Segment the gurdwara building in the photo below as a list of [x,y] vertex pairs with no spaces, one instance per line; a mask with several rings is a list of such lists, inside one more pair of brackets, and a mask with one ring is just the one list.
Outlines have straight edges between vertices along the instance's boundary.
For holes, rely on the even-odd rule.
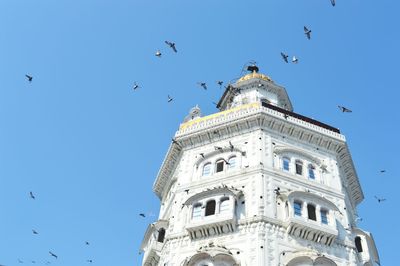
[[249,73],[227,87],[217,106],[220,111],[204,117],[197,106],[193,108],[180,126],[174,137],[152,188],[161,201],[159,219],[148,227],[140,249],[144,252],[142,266],[239,266],[368,265],[379,265],[379,258],[372,234],[357,227],[358,218],[356,208],[364,197],[345,137],[334,127],[294,112],[292,104],[284,87],[278,85],[269,77],[258,72],[257,66],[249,66]]

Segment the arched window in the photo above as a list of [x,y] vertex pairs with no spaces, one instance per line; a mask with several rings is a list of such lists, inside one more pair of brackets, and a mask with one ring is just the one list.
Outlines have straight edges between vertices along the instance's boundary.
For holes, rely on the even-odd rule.
[[235,168],[236,164],[236,156],[232,156],[234,157],[230,157],[228,161],[229,165],[228,166],[228,168],[232,169],[230,168]]
[[288,171],[290,170],[290,159],[286,157],[283,157],[283,170]]
[[302,216],[302,203],[299,201],[294,201],[294,206],[293,204],[294,210],[294,215],[297,216]]
[[229,199],[228,197],[225,197],[221,199],[220,202],[220,213],[224,213],[229,211],[230,208]]
[[363,252],[362,243],[361,244],[361,239],[358,235],[356,238],[355,236],[355,244],[356,248],[359,253],[362,252]]
[[314,205],[310,204],[307,205],[308,217],[311,221],[312,220],[316,221],[316,209]]
[[206,205],[205,216],[210,216],[215,214],[215,210],[216,204],[215,200],[211,200],[209,201],[208,201]]
[[216,166],[215,170],[216,169],[215,171],[216,173],[221,172],[224,170],[224,160],[219,160],[216,162]]
[[210,175],[211,171],[211,163],[206,163],[203,167],[202,176],[206,176]]
[[328,211],[324,209],[321,209],[320,213],[321,217],[321,223],[324,224],[328,224]]
[[162,244],[164,242],[165,234],[165,230],[166,229],[162,228],[158,230],[158,233],[157,242],[161,242]]
[[315,178],[315,167],[311,164],[309,164],[308,167],[308,175],[309,179],[310,179],[314,180]]
[[200,218],[202,214],[202,205],[201,203],[197,203],[193,205],[193,209],[192,218],[195,219]]
[[295,166],[296,174],[301,175],[303,174],[303,162],[299,160],[296,160],[295,162]]

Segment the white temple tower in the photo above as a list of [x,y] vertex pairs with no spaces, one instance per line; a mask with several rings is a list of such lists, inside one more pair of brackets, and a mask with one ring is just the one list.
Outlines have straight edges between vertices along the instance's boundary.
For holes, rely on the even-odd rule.
[[285,89],[275,83],[268,76],[258,73],[257,66],[249,66],[249,73],[227,87],[217,106],[221,112],[202,117],[199,107],[194,107],[180,126],[168,151],[154,184],[153,189],[161,201],[159,219],[148,227],[141,246],[144,253],[142,266],[239,266],[352,265],[379,265],[379,258],[372,235],[358,228],[356,207],[363,199],[363,194],[345,138],[338,129],[293,112],[293,108]]

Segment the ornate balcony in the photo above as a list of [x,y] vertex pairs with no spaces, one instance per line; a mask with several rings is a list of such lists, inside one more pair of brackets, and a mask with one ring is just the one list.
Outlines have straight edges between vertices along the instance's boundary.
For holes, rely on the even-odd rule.
[[233,232],[236,226],[236,219],[234,213],[231,211],[226,213],[221,213],[209,216],[200,217],[195,219],[192,219],[190,223],[186,226],[186,230],[187,230],[191,238],[194,239],[217,235]]

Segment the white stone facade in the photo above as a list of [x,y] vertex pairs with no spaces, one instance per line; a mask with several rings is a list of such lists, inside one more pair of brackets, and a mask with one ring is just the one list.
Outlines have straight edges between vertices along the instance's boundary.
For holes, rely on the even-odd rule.
[[364,198],[353,163],[343,135],[336,129],[292,112],[292,106],[284,88],[276,85],[269,77],[255,72],[245,76],[228,88],[219,103],[221,112],[204,117],[187,117],[177,132],[154,184],[154,190],[161,200],[159,220],[148,227],[141,247],[144,252],[143,266],[215,266],[346,265],[379,265],[379,259],[372,235],[356,227],[356,207]]

